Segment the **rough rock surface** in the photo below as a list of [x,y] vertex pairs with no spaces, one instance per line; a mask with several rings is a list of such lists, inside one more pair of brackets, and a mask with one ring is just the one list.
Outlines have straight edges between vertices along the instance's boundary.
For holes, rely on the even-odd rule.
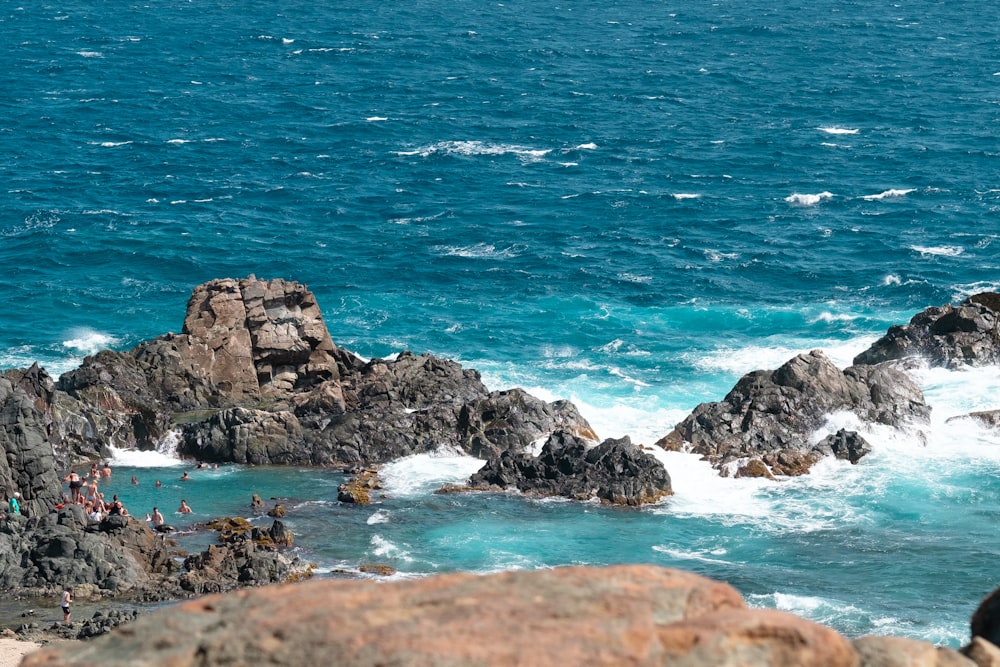
[[934,366],[957,367],[968,365],[980,366],[1000,363],[1000,293],[984,292],[970,297],[957,306],[949,305],[929,308],[914,316],[907,325],[890,327],[886,334],[854,359],[854,364],[876,364],[887,361],[909,358],[921,358]]
[[866,636],[854,640],[853,645],[861,658],[861,667],[975,667],[976,663],[958,652],[926,642],[906,638],[879,636]]
[[700,454],[721,470],[731,463],[738,464],[759,457],[775,474],[790,475],[802,474],[833,447],[833,442],[817,445],[810,440],[832,412],[851,411],[863,420],[897,427],[927,421],[930,413],[921,391],[903,372],[888,365],[850,367],[842,372],[819,350],[794,357],[775,371],[755,371],[745,375],[722,401],[702,404],[656,444],[670,450],[684,450]]
[[[24,665],[125,664],[174,665],[268,664],[273,665],[530,665],[662,665],[666,648],[660,634],[672,624],[720,610],[744,608],[743,600],[733,588],[690,573],[651,566],[623,566],[607,568],[562,568],[546,571],[518,571],[486,576],[456,574],[378,584],[368,581],[312,581],[302,585],[266,587],[224,596],[213,596],[177,605],[142,618],[102,638],[70,647],[44,650],[32,655]],[[760,643],[788,643],[794,652],[798,636],[783,639],[776,634]]]
[[38,518],[7,516],[0,524],[0,589],[45,593],[65,585],[93,584],[99,589],[112,593],[121,593],[143,586],[170,572],[171,564],[165,545],[144,522],[124,516],[110,516],[99,524],[90,523],[80,506],[69,506],[61,510],[50,512]]
[[582,500],[597,498],[613,504],[632,505],[654,502],[672,493],[671,481],[668,473],[660,461],[631,443],[628,437],[617,440],[609,439],[592,448],[588,442],[569,433],[558,432],[549,437],[538,456],[508,450],[492,458],[470,478],[469,487],[476,489],[506,489],[512,487],[526,493],[548,496],[559,496]]
[[302,284],[281,280],[250,279],[223,279],[198,286],[190,299],[182,333],[165,335],[123,353],[103,352],[86,359],[81,367],[62,376],[55,390],[73,405],[63,411],[81,415],[67,438],[67,448],[81,453],[99,451],[102,443],[123,447],[153,448],[175,428],[181,433],[181,452],[205,461],[350,467],[384,462],[449,445],[482,457],[512,448],[524,450],[534,441],[560,428],[596,440],[596,435],[572,405],[563,401],[548,403],[519,390],[489,393],[476,371],[430,355],[400,354],[396,359],[365,362],[333,344],[312,293]]

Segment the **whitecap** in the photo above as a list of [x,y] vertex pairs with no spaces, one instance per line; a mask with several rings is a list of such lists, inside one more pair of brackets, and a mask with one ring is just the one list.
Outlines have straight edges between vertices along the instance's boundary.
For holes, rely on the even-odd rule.
[[96,143],[102,147],[118,147],[134,143],[131,141],[118,141],[120,142],[104,141],[106,142],[92,142],[92,145]]
[[824,200],[832,198],[833,194],[827,191],[815,194],[805,194],[795,193],[785,198],[785,201],[792,204],[807,206],[812,206],[817,204]]
[[366,521],[367,525],[374,525],[388,523],[390,519],[389,518],[389,513],[383,510],[379,510],[372,514]]
[[674,199],[679,201],[691,199],[697,199],[702,196],[698,194],[688,193],[675,193],[671,195]]
[[537,161],[546,156],[552,150],[548,149],[536,149],[514,144],[496,144],[478,141],[444,141],[412,151],[398,151],[397,155],[402,157],[416,155],[423,157],[428,157],[435,154],[450,154],[473,157],[478,156],[499,156],[512,154],[526,161]]
[[882,283],[883,286],[897,286],[901,284],[901,280],[899,276],[892,274],[888,274],[883,278]]
[[685,550],[659,545],[653,545],[652,550],[669,555],[676,560],[691,560],[714,564],[730,564],[730,561],[725,560],[713,557],[719,555],[725,555],[726,549],[707,549]]
[[508,259],[518,256],[511,248],[498,249],[494,245],[485,243],[480,243],[470,246],[462,246],[458,247],[450,246],[439,246],[434,248],[446,256],[454,256],[467,258],[488,259]]
[[865,200],[872,201],[880,200],[890,198],[900,198],[916,190],[912,188],[910,189],[890,189],[877,194],[861,196],[861,198]]
[[471,475],[479,470],[486,463],[455,449],[442,448],[431,453],[418,454],[398,459],[382,467],[379,474],[387,493],[393,497],[411,497],[429,494],[447,483],[460,484],[465,483]]
[[838,135],[855,135],[859,133],[859,129],[853,128],[844,128],[836,126],[827,126],[825,127],[819,127],[816,129],[827,134]]
[[177,145],[182,144],[191,143],[191,140],[185,139],[176,138],[174,139],[170,139],[165,142],[168,144],[173,144]]
[[119,342],[114,336],[85,327],[71,329],[69,333],[70,338],[61,342],[62,347],[89,355],[93,354],[99,351],[109,349]]
[[912,250],[919,253],[923,256],[941,256],[954,257],[963,254],[964,248],[957,246],[920,246],[914,245],[908,247]]
[[381,122],[388,121],[388,117],[374,116],[372,116],[365,119],[368,122]]
[[84,50],[82,51],[78,51],[77,54],[85,58],[104,58],[103,53],[98,51],[88,51]]
[[376,534],[371,537],[370,542],[373,548],[373,555],[384,558],[395,558],[410,562],[414,560],[410,555],[410,553],[380,535]]

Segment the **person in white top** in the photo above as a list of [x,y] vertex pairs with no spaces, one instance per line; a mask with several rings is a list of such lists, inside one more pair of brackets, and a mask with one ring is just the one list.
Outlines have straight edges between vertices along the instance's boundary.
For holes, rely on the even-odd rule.
[[64,615],[64,623],[69,625],[71,621],[71,610],[70,605],[72,602],[72,588],[68,587],[63,591],[60,604]]

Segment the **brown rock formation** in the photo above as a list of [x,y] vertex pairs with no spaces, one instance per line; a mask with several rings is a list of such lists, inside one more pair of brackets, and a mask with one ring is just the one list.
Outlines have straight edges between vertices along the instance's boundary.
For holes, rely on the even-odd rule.
[[[457,574],[379,584],[368,581],[319,581],[249,590],[226,596],[211,596],[158,611],[108,635],[83,644],[40,651],[30,656],[23,665],[168,665],[172,667],[253,664],[301,666],[318,665],[532,665],[538,667],[576,665],[666,665],[668,656],[679,655],[685,638],[703,637],[718,656],[726,644],[724,628],[683,624],[706,614],[736,610],[735,616],[719,615],[722,621],[738,623],[742,643],[762,646],[759,656],[778,655],[783,644],[790,656],[819,655],[825,645],[830,661],[810,664],[851,665],[840,657],[853,655],[847,642],[828,629],[776,612],[747,612],[739,594],[729,586],[690,573],[651,566],[624,566],[605,568],[563,568],[545,571],[519,571],[487,576]],[[759,659],[744,665],[773,664]],[[748,656],[755,652],[749,647],[739,655]]]

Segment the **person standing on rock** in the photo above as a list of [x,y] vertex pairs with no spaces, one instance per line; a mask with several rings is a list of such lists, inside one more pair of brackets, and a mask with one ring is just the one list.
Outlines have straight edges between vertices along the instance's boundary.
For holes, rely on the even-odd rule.
[[68,626],[71,622],[71,608],[70,606],[72,602],[72,587],[67,587],[62,594],[60,605],[62,609],[64,617],[64,623]]
[[64,481],[68,482],[71,493],[71,499],[73,503],[82,503],[82,498],[81,489],[83,485],[83,481],[77,472],[73,470],[64,478]]
[[9,510],[10,514],[20,514],[21,512],[19,502],[21,494],[18,492],[14,492],[9,501]]

